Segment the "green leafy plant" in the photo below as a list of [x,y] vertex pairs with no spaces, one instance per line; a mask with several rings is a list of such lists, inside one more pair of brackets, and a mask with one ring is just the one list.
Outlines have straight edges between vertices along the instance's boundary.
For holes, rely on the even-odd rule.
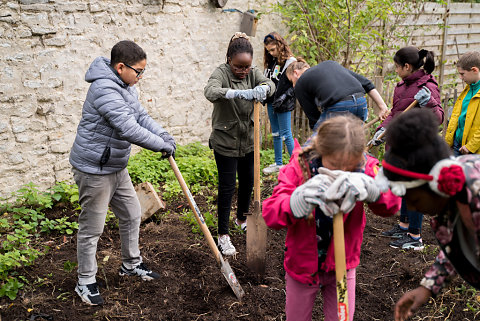
[[[192,193],[196,193],[206,188],[210,188],[217,185],[218,176],[213,153],[208,147],[196,142],[184,146],[178,145],[177,148],[175,161],[184,179]],[[162,197],[167,201],[179,196],[182,191],[173,172],[167,159],[163,159],[160,153],[155,153],[145,149],[129,159],[128,170],[134,183],[149,182],[157,187],[163,182],[163,190]]]
[[406,43],[409,36],[415,27],[402,26],[400,22],[404,19],[407,14],[415,14],[421,7],[422,1],[414,2],[402,2],[400,6],[396,0],[346,0],[342,1],[332,0],[285,0],[274,5],[274,10],[278,11],[289,29],[289,41],[294,52],[298,55],[303,57],[312,65],[325,60],[334,60],[340,62],[343,66],[348,67],[355,64],[357,70],[365,71],[371,66],[378,66],[380,61],[387,55],[391,55],[387,51],[393,48],[398,48],[402,41]]
[[33,264],[35,260],[47,250],[35,247],[35,241],[41,233],[48,233],[54,231],[61,234],[72,235],[78,228],[78,223],[70,221],[68,216],[49,220],[44,213],[60,201],[74,203],[78,202],[78,193],[75,186],[64,183],[59,183],[46,192],[39,191],[34,183],[28,183],[13,194],[15,201],[11,203],[0,203],[0,208],[3,214],[0,220],[0,244],[0,297],[6,296],[12,300],[16,297],[18,292],[24,285],[27,279],[18,273],[18,269]]
[[63,267],[64,270],[69,273],[73,271],[76,268],[77,264],[76,262],[72,262],[68,260],[64,262]]

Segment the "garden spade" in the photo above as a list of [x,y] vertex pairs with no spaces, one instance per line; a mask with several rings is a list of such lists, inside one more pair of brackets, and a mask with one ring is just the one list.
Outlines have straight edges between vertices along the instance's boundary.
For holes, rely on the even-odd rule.
[[349,320],[348,313],[348,304],[347,281],[346,265],[345,244],[344,236],[343,213],[340,212],[333,216],[333,227],[334,249],[335,263],[336,281],[338,317],[338,321],[345,321]]
[[176,177],[188,201],[190,207],[198,223],[215,258],[221,269],[223,275],[232,289],[234,293],[239,300],[244,296],[244,292],[227,260],[224,260],[216,245],[214,240],[197,205],[180,172],[174,159],[171,155],[168,159]]
[[267,234],[267,228],[261,212],[260,174],[260,122],[259,117],[260,113],[261,103],[255,101],[254,106],[254,200],[253,213],[249,213],[247,216],[247,236],[246,234],[247,264],[248,268],[253,272],[258,279],[262,279],[265,274],[266,248]]

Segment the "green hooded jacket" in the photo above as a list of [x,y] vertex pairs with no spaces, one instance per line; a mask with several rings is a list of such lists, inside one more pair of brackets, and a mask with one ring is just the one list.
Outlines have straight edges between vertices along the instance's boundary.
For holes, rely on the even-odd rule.
[[212,132],[209,139],[209,146],[221,155],[231,157],[243,157],[254,150],[254,127],[253,112],[254,102],[241,99],[225,99],[226,92],[230,89],[242,90],[251,89],[261,84],[267,84],[270,88],[268,97],[272,96],[275,91],[275,85],[271,80],[264,76],[262,72],[257,68],[253,67],[245,79],[238,79],[232,72],[229,65],[225,63],[215,69],[209,79],[204,91],[204,95],[209,101],[213,103],[214,108],[212,114]]

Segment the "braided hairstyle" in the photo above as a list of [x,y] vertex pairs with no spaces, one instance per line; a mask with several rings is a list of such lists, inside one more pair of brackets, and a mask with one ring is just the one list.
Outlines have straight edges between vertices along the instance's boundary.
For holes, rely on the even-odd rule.
[[309,179],[309,171],[306,163],[312,159],[340,153],[346,156],[356,156],[361,157],[365,149],[366,142],[365,137],[365,133],[362,121],[350,113],[343,115],[339,115],[328,119],[319,126],[316,136],[312,138],[311,143],[304,147],[297,157],[302,170],[305,181]]
[[[288,58],[293,56],[293,55],[286,41],[276,32],[270,32],[264,39],[264,44],[265,45],[275,44],[279,53],[278,62],[279,65],[283,66],[285,62]],[[265,69],[267,68],[274,58],[267,50],[264,45],[264,58],[263,59]]]
[[[437,162],[450,156],[451,152],[449,147],[443,139],[438,133],[438,123],[433,113],[429,110],[417,108],[401,114],[393,119],[387,128],[386,135],[386,144],[390,147],[387,151],[384,156],[385,161],[390,164],[403,169],[420,173],[429,173],[431,169]],[[390,172],[384,168],[383,170],[385,175],[388,179],[393,181],[398,180],[407,181],[412,179]]]
[[423,65],[423,68],[427,74],[431,74],[435,68],[434,56],[434,52],[423,49],[420,50],[413,46],[407,46],[397,51],[393,59],[396,64],[403,67],[407,63],[413,67],[413,71],[420,69]]
[[229,43],[226,55],[226,59],[227,63],[229,63],[229,59],[232,59],[236,54],[243,53],[249,53],[253,58],[253,47],[250,42],[248,36],[244,33],[240,32],[236,32],[232,37]]

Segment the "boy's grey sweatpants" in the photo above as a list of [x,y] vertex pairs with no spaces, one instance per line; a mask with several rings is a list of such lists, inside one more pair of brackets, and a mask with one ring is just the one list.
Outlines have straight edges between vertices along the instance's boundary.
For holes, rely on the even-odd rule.
[[97,175],[85,173],[73,168],[74,177],[79,190],[79,202],[81,206],[81,212],[79,216],[79,228],[77,236],[77,252],[79,285],[84,285],[96,282],[97,264],[96,257],[97,243],[103,231],[109,203],[113,212],[119,220],[119,231],[121,242],[122,261],[127,268],[131,269],[142,261],[138,244],[139,236],[139,229],[141,218],[141,207],[129,175],[127,168],[115,173],[104,175]]

